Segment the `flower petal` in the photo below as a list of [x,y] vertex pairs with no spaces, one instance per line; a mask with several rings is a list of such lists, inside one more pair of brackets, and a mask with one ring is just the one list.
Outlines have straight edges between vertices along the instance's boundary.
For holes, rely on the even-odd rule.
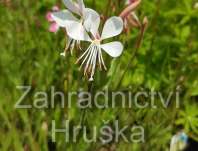
[[101,48],[105,50],[104,51],[108,53],[109,55],[113,57],[117,57],[120,56],[123,50],[123,46],[121,42],[116,42],[118,41],[114,42],[113,42],[101,45]]
[[82,24],[82,23],[77,22],[73,21],[74,22],[68,22],[68,24],[66,26],[67,33],[69,36],[71,38],[75,40],[87,41],[91,41],[91,40],[84,27]]
[[52,17],[52,12],[47,12],[46,17],[47,21],[49,22],[53,22],[54,20]]
[[63,2],[68,9],[72,12],[77,14],[80,15],[80,12],[78,6],[77,8],[77,4],[76,4],[70,0],[63,0]]
[[109,18],[106,22],[104,26],[101,38],[104,39],[110,38],[118,35],[122,32],[123,28],[123,20],[119,17],[114,17],[116,16]]
[[84,12],[85,6],[83,0],[78,0],[79,9],[82,14],[83,14],[83,10]]
[[51,24],[49,28],[49,31],[55,33],[57,32],[59,28],[58,24],[54,22],[54,23]]
[[94,37],[96,34],[97,34],[100,23],[100,17],[98,13],[94,10],[89,8],[85,8],[84,12],[83,13],[84,17],[83,15],[84,21],[84,25],[87,31],[92,33]]
[[73,16],[72,13],[66,10],[63,10],[63,11],[51,13],[53,14],[51,15],[53,19],[59,26],[64,27],[65,27],[68,22],[73,21],[77,21],[78,19]]
[[52,7],[52,10],[56,12],[60,10],[58,6],[56,5]]

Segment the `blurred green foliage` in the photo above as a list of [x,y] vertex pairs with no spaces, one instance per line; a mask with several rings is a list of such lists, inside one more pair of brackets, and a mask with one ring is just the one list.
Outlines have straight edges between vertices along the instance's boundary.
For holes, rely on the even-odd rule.
[[[126,143],[122,142],[103,145],[99,143],[94,143],[88,144],[83,141],[80,133],[77,144],[66,143],[60,134],[55,145],[58,151],[66,150],[71,151],[83,151],[104,150],[116,144],[116,151],[153,151],[168,150],[171,136],[183,127],[185,132],[191,137],[198,140],[198,45],[198,9],[193,8],[197,0],[183,0],[177,1],[171,0],[152,0],[154,1],[143,0],[137,11],[141,21],[145,15],[149,20],[149,25],[147,30],[141,47],[135,56],[119,87],[117,86],[131,55],[133,54],[135,42],[138,35],[138,30],[134,29],[128,34],[123,33],[120,38],[125,45],[124,54],[119,58],[112,60],[106,55],[104,55],[108,68],[107,72],[97,72],[93,87],[94,92],[107,88],[110,90],[123,90],[127,88],[132,88],[133,94],[141,89],[148,91],[154,90],[162,92],[163,96],[168,96],[169,92],[175,91],[176,87],[180,85],[180,100],[181,106],[178,110],[171,101],[169,108],[165,109],[162,107],[155,109],[145,108],[147,109],[121,109],[119,108],[102,110],[93,108],[87,110],[85,122],[86,126],[90,127],[94,125],[98,127],[102,126],[103,120],[111,122],[117,118],[124,125],[137,123],[145,127],[145,143]],[[87,79],[85,79],[75,63],[77,52],[73,57],[68,53],[65,59],[58,54],[64,49],[65,41],[64,31],[60,30],[55,34],[48,32],[49,23],[45,19],[46,12],[50,10],[53,5],[57,4],[64,8],[63,4],[58,0],[44,1],[4,0],[0,2],[0,21],[1,25],[0,30],[0,96],[0,151],[6,151],[10,150],[17,151],[25,150],[40,151],[38,150],[46,151],[51,137],[51,121],[55,119],[57,123],[61,128],[63,120],[70,119],[72,123],[78,125],[82,115],[82,111],[76,107],[61,109],[58,103],[55,109],[15,109],[14,105],[22,93],[16,86],[21,85],[32,85],[32,90],[24,102],[32,104],[34,97],[34,93],[38,91],[47,91],[50,95],[50,88],[53,85],[57,91],[61,91],[66,94],[69,91],[87,90]],[[111,2],[115,7],[115,12],[111,9],[107,10],[109,4],[107,0],[85,0],[86,5],[93,8],[102,14],[106,13],[108,16],[117,15],[124,7],[124,0],[112,0]],[[74,98],[73,100],[74,104],[78,100]]]

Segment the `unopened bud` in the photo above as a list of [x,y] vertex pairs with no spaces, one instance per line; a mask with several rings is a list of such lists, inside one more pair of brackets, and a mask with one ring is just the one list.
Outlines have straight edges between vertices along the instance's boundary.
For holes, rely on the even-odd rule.
[[145,29],[148,25],[148,18],[145,16],[143,20],[143,25]]
[[132,3],[127,7],[123,10],[119,16],[123,18],[125,18],[127,16],[137,8],[141,2],[141,0],[139,0],[135,1],[134,3]]
[[143,34],[147,28],[148,24],[148,22],[149,22],[147,17],[145,16],[142,23],[142,26]]

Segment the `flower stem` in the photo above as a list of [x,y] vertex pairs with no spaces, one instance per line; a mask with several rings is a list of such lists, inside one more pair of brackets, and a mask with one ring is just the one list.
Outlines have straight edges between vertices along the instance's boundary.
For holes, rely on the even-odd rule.
[[[80,126],[83,126],[85,122],[86,112],[87,114],[87,109],[85,108],[86,109],[82,109],[82,113],[81,116],[82,114],[80,121]],[[88,82],[88,93],[90,93],[92,99],[93,85],[94,84],[93,81],[89,81],[91,82]]]
[[135,50],[132,55],[131,58],[130,58],[128,63],[122,75],[121,76],[120,81],[119,81],[117,86],[116,87],[117,90],[120,86],[123,80],[125,75],[129,69],[133,61],[133,60],[135,57],[141,45],[144,35],[147,25],[148,22],[146,20],[146,23],[143,23],[141,26],[140,33],[138,38],[136,42],[135,49]]

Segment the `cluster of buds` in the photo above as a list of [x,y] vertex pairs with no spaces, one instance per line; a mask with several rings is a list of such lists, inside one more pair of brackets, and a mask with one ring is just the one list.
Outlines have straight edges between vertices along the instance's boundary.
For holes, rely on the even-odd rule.
[[126,32],[129,32],[131,28],[138,28],[142,30],[145,30],[148,24],[148,20],[146,16],[144,18],[142,22],[140,20],[135,11],[140,4],[141,2],[141,0],[127,0],[126,3],[127,7],[121,12],[120,17],[122,17],[124,22],[124,27]]

